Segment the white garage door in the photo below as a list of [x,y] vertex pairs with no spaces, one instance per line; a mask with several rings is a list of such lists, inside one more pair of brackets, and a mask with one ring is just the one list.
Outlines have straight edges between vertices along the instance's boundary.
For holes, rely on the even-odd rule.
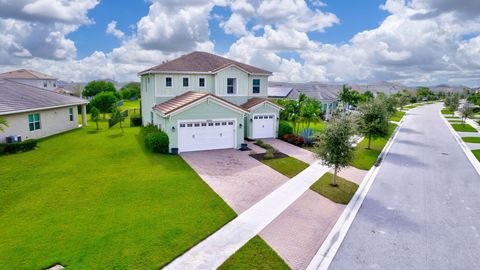
[[274,126],[276,119],[275,115],[271,114],[273,115],[254,115],[253,118],[253,122],[252,129],[253,127],[252,135],[254,139],[269,138],[273,138],[275,137]]
[[180,122],[178,132],[178,144],[179,152],[197,151],[204,150],[235,148],[235,120],[214,120],[212,121]]

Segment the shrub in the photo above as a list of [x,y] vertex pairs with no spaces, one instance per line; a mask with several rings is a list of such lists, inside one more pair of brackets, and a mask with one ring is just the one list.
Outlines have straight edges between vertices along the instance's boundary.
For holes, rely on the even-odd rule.
[[257,152],[253,150],[252,150],[251,149],[250,154],[252,156],[257,154]]
[[254,143],[257,145],[261,147],[265,144],[264,143],[262,140],[258,140]]
[[5,144],[0,145],[0,153],[13,153],[29,151],[34,149],[37,145],[37,140],[33,139],[29,139],[22,142]]
[[151,124],[143,128],[141,133],[144,139],[145,146],[150,150],[157,153],[163,153],[165,154],[169,152],[169,140],[168,135],[164,132],[160,130],[155,126]]
[[130,118],[130,122],[131,126],[141,126],[142,124],[142,117],[140,116],[131,116]]
[[274,149],[272,148],[270,149],[268,149],[264,155],[264,159],[273,159],[274,157]]
[[286,134],[292,134],[293,132],[293,128],[287,121],[283,121],[283,120],[279,122],[279,126],[278,135],[280,137],[284,136]]

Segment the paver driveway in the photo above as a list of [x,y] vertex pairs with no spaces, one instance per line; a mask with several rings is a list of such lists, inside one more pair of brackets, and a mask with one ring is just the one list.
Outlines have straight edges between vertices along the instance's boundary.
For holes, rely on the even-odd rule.
[[196,171],[203,180],[233,208],[236,213],[241,213],[259,201],[288,180],[288,178],[253,158],[248,156],[248,151],[243,152],[235,149],[226,149],[224,150],[217,150],[193,152],[182,153],[181,155],[186,162]]

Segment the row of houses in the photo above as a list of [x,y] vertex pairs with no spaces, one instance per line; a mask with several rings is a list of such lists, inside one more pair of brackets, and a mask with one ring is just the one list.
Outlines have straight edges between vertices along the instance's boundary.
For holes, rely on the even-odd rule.
[[[335,89],[316,83],[274,83],[268,81],[273,72],[205,52],[193,52],[137,73],[141,81],[141,106],[144,125],[153,124],[169,135],[171,152],[179,152],[231,148],[241,148],[246,139],[274,138],[278,135],[279,112],[283,109],[271,100],[277,98],[297,99],[301,92],[320,101],[327,114],[335,109],[339,88]],[[19,137],[23,140],[33,138],[39,138],[77,128],[79,122],[86,126],[86,106],[88,101],[68,94],[59,90],[57,78],[31,70],[18,70],[0,74],[0,117],[6,118],[9,125],[0,136],[0,142],[4,142],[8,136]]]

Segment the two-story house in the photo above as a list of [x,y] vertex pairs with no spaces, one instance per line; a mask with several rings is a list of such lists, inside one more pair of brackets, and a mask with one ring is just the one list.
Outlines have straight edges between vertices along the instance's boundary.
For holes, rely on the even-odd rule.
[[280,106],[268,100],[268,78],[272,73],[268,71],[212,54],[204,52],[193,52],[138,73],[141,78],[141,101],[143,120],[144,125],[151,123],[157,126],[168,134],[170,142],[170,149],[174,152],[181,152],[233,148],[240,148],[244,142],[244,138],[255,139],[277,137]]

